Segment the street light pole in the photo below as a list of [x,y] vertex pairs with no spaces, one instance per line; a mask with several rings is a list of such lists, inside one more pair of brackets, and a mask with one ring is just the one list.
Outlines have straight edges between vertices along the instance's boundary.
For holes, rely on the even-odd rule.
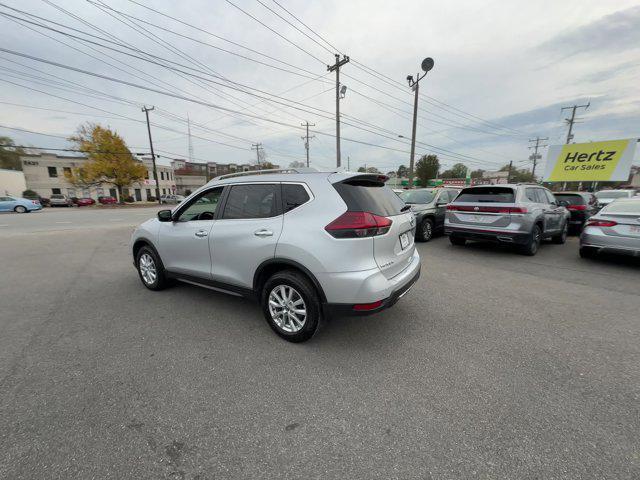
[[434,62],[432,58],[428,57],[421,62],[421,67],[424,72],[423,75],[417,74],[415,80],[412,75],[408,75],[407,78],[409,85],[415,92],[414,103],[412,133],[411,147],[408,178],[408,188],[413,188],[414,168],[415,145],[416,139],[417,119],[419,92],[419,81],[426,76],[426,74],[434,67]]

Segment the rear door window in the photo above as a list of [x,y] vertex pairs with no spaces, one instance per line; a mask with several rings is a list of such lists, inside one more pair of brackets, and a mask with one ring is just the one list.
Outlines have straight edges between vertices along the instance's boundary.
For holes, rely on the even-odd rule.
[[230,191],[227,198],[222,219],[236,219],[267,218],[276,216],[280,213],[277,204],[277,190],[278,186],[275,184],[247,184],[243,185],[234,185],[230,187]]
[[394,216],[402,213],[401,209],[405,206],[404,201],[383,183],[376,180],[362,179],[354,179],[333,184],[350,211],[358,211],[367,212],[382,216]]
[[581,205],[585,203],[584,199],[581,195],[577,194],[556,194],[555,196],[557,200],[566,202],[570,205]]
[[488,187],[476,188],[472,187],[463,189],[458,197],[456,198],[456,202],[485,203],[514,203],[515,197],[513,189],[505,187]]
[[303,185],[297,184],[282,184],[283,204],[284,213],[285,213],[305,203],[310,200],[309,195]]

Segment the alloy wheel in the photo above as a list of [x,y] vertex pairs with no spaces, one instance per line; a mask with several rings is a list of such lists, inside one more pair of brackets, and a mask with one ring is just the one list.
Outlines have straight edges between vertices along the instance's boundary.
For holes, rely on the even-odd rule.
[[150,254],[145,253],[139,258],[139,263],[140,273],[142,277],[144,282],[148,285],[152,284],[156,281],[157,275],[157,269],[154,261]]
[[304,300],[298,291],[289,285],[278,285],[272,289],[269,295],[268,303],[270,316],[275,324],[283,331],[289,333],[297,333],[304,327],[307,316],[307,310]]

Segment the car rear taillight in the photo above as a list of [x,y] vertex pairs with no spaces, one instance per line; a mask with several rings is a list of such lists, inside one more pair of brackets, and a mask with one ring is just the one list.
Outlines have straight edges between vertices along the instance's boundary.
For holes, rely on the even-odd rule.
[[367,212],[347,211],[339,217],[326,226],[325,230],[335,238],[361,238],[382,235],[388,232],[392,224],[390,219]]
[[565,207],[569,210],[574,211],[585,211],[587,210],[587,206],[585,205],[568,205]]
[[451,205],[447,205],[447,210],[452,211],[456,211],[476,213],[489,213],[512,214],[520,214],[527,213],[527,209],[524,207],[503,207],[481,206],[471,206]]
[[594,226],[595,227],[612,227],[617,225],[618,223],[614,221],[604,220],[590,220],[586,223],[586,227]]
[[378,301],[366,304],[357,304],[353,306],[353,310],[356,311],[369,311],[374,310],[378,308],[383,305],[383,300]]

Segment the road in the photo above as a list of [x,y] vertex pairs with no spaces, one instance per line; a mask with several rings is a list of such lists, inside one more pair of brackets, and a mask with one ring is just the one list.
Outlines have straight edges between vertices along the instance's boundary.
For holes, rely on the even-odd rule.
[[157,211],[163,208],[172,208],[172,205],[166,206],[154,206],[139,208],[84,207],[76,208],[46,208],[40,211],[31,212],[26,214],[16,214],[12,212],[0,212],[0,237],[25,234],[26,233],[39,233],[69,230],[81,230],[97,228],[106,228],[126,226],[134,226],[155,215]]
[[[0,330],[0,478],[86,479],[91,478],[278,479],[635,479],[640,477],[640,377],[639,262],[628,259],[581,260],[574,237],[564,246],[545,244],[534,258],[484,245],[453,247],[444,237],[419,245],[424,273],[414,289],[392,309],[373,317],[331,319],[309,343],[288,344],[271,332],[255,303],[184,284],[156,293],[142,288],[127,251],[131,227],[108,225],[103,220],[83,222],[82,235],[57,228],[36,234],[26,225],[3,237]],[[68,214],[48,213],[23,217],[36,222]]]

